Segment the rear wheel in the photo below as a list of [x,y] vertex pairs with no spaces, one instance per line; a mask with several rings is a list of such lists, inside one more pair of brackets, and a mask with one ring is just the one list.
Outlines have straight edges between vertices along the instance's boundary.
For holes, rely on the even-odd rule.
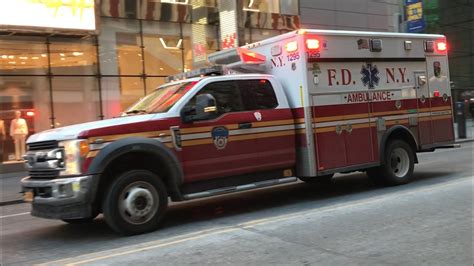
[[414,163],[414,152],[410,145],[401,140],[393,140],[388,143],[385,151],[383,164],[379,167],[368,169],[367,174],[374,182],[385,185],[398,185],[405,184],[411,181],[413,177]]
[[103,201],[103,213],[106,221],[113,230],[121,234],[130,235],[152,231],[157,229],[162,218],[167,208],[168,202],[168,197],[164,183],[152,172],[145,170],[132,170],[121,175],[112,183],[107,192]]

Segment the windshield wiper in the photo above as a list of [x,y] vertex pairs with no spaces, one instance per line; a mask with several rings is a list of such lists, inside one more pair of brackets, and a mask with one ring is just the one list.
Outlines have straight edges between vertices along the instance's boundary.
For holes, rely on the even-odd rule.
[[140,114],[147,113],[147,111],[142,109],[135,109],[137,110],[133,110],[125,112],[125,114]]

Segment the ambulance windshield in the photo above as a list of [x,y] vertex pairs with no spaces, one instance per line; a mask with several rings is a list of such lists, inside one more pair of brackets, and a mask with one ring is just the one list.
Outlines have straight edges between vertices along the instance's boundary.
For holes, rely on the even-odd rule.
[[180,99],[191,89],[196,82],[183,82],[178,84],[166,85],[160,87],[150,94],[145,97],[141,99],[126,110],[123,114],[124,116],[128,115],[132,115],[154,113],[162,113],[166,112]]

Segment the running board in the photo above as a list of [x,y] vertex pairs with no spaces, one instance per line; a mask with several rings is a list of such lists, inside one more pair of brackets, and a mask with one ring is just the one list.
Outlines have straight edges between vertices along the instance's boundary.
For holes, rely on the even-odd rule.
[[238,192],[255,189],[278,185],[287,183],[296,182],[298,179],[295,177],[286,177],[288,178],[275,179],[262,181],[254,183],[236,186],[220,188],[196,193],[189,194],[183,195],[184,199],[189,200],[220,195],[234,192]]

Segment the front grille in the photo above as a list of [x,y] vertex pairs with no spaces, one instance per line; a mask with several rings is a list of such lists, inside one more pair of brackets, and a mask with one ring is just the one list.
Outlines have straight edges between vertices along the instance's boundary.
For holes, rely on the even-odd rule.
[[53,179],[59,176],[59,170],[30,170],[29,172],[29,176],[34,179]]
[[58,148],[58,141],[52,140],[54,141],[46,141],[40,142],[30,143],[27,145],[29,151],[38,150],[48,150]]

